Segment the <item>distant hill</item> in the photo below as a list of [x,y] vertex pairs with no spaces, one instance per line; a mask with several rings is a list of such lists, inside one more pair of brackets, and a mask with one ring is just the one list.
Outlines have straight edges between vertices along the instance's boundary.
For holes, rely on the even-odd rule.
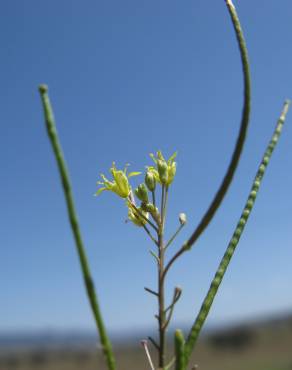
[[[18,331],[0,333],[0,349],[4,350],[10,348],[30,348],[35,347],[48,348],[69,348],[96,347],[98,342],[98,338],[95,332],[76,330],[61,331],[57,330],[36,330],[38,331],[16,332]],[[251,336],[251,332],[258,333],[268,331],[277,331],[283,329],[292,329],[292,312],[279,315],[276,315],[233,323],[232,324],[209,327],[203,334],[203,338],[213,338],[215,343],[219,337],[229,336],[236,338],[240,333],[247,338]],[[124,333],[112,333],[111,337],[116,345],[124,345],[138,343],[143,338],[147,338],[147,334],[154,330],[150,330],[142,333],[138,331],[132,332],[126,337]]]

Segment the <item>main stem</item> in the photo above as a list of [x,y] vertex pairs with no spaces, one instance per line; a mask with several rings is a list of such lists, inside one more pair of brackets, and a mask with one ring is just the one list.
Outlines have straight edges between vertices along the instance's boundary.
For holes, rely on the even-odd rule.
[[165,254],[164,241],[164,229],[166,212],[166,208],[168,189],[165,185],[162,186],[161,209],[161,224],[159,225],[158,238],[159,259],[158,272],[158,294],[159,312],[158,316],[159,326],[159,368],[163,369],[165,365],[166,343],[166,319],[165,304],[164,281],[164,258]]
[[158,290],[159,310],[159,314],[158,318],[159,322],[159,367],[163,369],[165,362],[165,349],[166,351],[165,334],[166,329],[165,326],[165,308],[164,285],[163,273],[164,267],[164,250],[163,233],[162,226],[159,232],[158,242],[159,244],[159,262],[158,285]]

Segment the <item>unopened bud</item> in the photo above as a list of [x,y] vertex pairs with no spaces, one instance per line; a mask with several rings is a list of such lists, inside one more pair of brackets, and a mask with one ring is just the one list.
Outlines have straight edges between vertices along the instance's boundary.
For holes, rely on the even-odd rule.
[[137,208],[137,212],[134,208],[130,207],[128,209],[128,216],[129,220],[133,222],[136,226],[140,227],[144,226],[147,222],[147,220],[149,217],[148,213],[143,210],[139,207]]
[[157,168],[159,175],[160,180],[163,185],[166,185],[168,182],[168,166],[166,162],[164,160],[158,159],[157,162]]
[[145,182],[149,190],[149,191],[153,192],[154,191],[156,186],[156,182],[155,177],[153,173],[149,171],[148,170],[145,176]]
[[153,212],[155,212],[155,208],[153,204],[151,203],[142,202],[141,207],[144,211],[152,213]]
[[141,205],[141,209],[146,212],[149,212],[152,216],[154,220],[158,223],[162,222],[161,221],[159,212],[157,207],[156,207],[151,203],[143,203],[142,201]]
[[140,184],[137,188],[136,190],[135,188],[135,193],[139,200],[143,201],[141,202],[146,202],[147,204],[148,200],[148,192],[146,187],[144,183]]
[[181,225],[185,225],[187,221],[187,218],[185,213],[180,213],[179,216],[179,221]]
[[174,302],[177,302],[179,299],[182,293],[182,291],[181,287],[175,287],[174,296]]
[[171,184],[172,183],[176,173],[176,162],[172,162],[169,166],[168,164],[168,184]]

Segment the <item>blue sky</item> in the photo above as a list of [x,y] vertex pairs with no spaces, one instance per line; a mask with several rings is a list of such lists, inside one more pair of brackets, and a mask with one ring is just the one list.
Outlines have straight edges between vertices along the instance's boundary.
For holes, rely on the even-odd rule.
[[[167,235],[176,229],[178,212],[186,212],[188,224],[173,247],[172,252],[190,235],[213,196],[227,167],[239,126],[242,103],[242,81],[240,59],[230,19],[223,1],[178,1],[168,0],[56,1],[44,2],[29,0],[25,2],[3,2],[0,19],[1,69],[1,106],[0,281],[0,330],[94,328],[93,321],[88,307],[54,158],[45,131],[42,110],[37,88],[40,83],[48,83],[60,137],[70,170],[79,217],[106,324],[113,331],[120,332],[152,326],[156,309],[154,298],[143,291],[144,286],[155,288],[156,279],[154,262],[148,251],[151,245],[141,230],[125,223],[126,209],[122,201],[109,192],[98,198],[93,197],[100,171],[106,173],[114,160],[119,167],[130,162],[132,170],[140,170],[151,163],[148,153],[161,149],[168,156],[178,150],[178,172],[170,192]],[[292,97],[292,43],[291,22],[292,2],[288,0],[258,2],[247,0],[235,2],[244,29],[250,55],[253,93],[251,123],[245,149],[235,179],[223,205],[210,226],[192,251],[178,262],[169,275],[168,288],[170,296],[175,285],[183,286],[183,295],[173,317],[177,324],[190,322],[194,318],[240,214],[262,154],[274,128],[285,98]],[[291,165],[292,111],[269,167],[253,213],[211,312],[208,323],[218,323],[292,310],[291,234],[292,186]]]

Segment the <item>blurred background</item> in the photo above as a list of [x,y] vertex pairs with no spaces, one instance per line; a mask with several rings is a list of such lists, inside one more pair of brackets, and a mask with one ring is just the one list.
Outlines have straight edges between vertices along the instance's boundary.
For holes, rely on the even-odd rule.
[[[243,89],[240,59],[230,18],[223,1],[123,0],[49,1],[1,2],[0,27],[1,61],[1,107],[0,164],[1,168],[0,217],[0,369],[104,369],[101,356],[96,357],[97,340],[83,285],[56,166],[46,134],[38,89],[40,83],[48,84],[60,137],[70,171],[79,218],[105,322],[115,346],[121,369],[148,368],[139,340],[157,334],[154,319],[156,300],[144,291],[143,286],[156,287],[155,263],[149,253],[150,244],[141,230],[126,222],[127,208],[114,194],[104,193],[98,198],[93,197],[100,173],[107,174],[113,160],[120,169],[130,162],[130,170],[137,171],[152,163],[149,154],[161,149],[167,158],[177,150],[178,171],[169,196],[167,235],[171,236],[178,224],[178,213],[186,212],[188,224],[169,251],[169,257],[191,233],[209,204],[225,173],[239,128]],[[292,198],[291,152],[292,128],[290,112],[280,141],[269,166],[253,212],[208,318],[205,330],[192,361],[202,369],[292,370],[291,220]],[[234,181],[224,203],[208,229],[191,252],[180,259],[169,274],[167,299],[171,299],[174,286],[182,286],[183,294],[175,312],[170,332],[179,326],[187,332],[194,319],[242,210],[259,162],[279,115],[285,98],[292,98],[291,0],[259,1],[235,1],[250,53],[253,95],[251,121],[245,149]],[[138,177],[133,180],[134,187],[140,182]]]

